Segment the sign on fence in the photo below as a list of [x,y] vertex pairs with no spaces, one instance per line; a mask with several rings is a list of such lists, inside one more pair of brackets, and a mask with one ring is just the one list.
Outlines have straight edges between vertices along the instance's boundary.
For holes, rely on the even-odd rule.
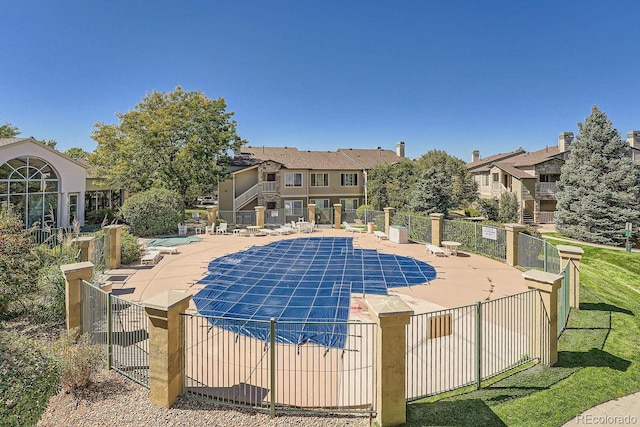
[[492,227],[487,227],[483,226],[482,229],[482,237],[486,239],[497,240],[497,229]]

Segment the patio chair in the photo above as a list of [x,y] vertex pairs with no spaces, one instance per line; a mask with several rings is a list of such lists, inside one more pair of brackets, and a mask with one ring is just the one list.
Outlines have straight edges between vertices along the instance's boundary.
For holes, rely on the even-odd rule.
[[345,230],[353,233],[357,232],[361,233],[365,230],[364,229],[356,227],[353,227],[350,225],[345,221],[343,221],[343,225],[345,228]]
[[210,225],[212,226],[205,226],[205,233],[208,234],[214,234],[215,232],[215,225]]
[[221,223],[217,226],[216,231],[217,234],[226,234],[227,232],[227,225],[229,225],[225,222]]
[[178,235],[187,235],[188,229],[187,231],[187,226],[188,225],[179,223],[178,226]]

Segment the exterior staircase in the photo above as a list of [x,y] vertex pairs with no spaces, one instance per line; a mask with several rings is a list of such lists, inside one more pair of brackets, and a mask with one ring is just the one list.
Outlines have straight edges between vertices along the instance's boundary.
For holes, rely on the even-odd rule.
[[535,223],[534,218],[531,212],[525,210],[523,213],[523,223],[529,225],[534,225]]
[[257,184],[252,187],[234,199],[234,210],[239,210],[257,197],[259,190],[259,185]]

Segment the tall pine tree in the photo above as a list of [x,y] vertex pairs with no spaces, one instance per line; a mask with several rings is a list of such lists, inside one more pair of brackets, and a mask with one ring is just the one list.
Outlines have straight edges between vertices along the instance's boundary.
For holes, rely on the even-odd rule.
[[586,241],[605,244],[619,244],[624,241],[624,229],[626,221],[638,223],[640,215],[640,167],[631,160],[630,146],[625,142],[604,113],[594,106],[590,115],[586,117],[584,124],[578,123],[579,132],[575,141],[571,146],[569,157],[562,169],[561,177],[557,184],[558,188],[556,215],[556,229],[564,235]]

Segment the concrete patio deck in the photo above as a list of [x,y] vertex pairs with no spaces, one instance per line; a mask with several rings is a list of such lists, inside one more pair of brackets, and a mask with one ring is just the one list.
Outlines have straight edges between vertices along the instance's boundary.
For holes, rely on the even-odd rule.
[[297,234],[281,236],[265,236],[213,235],[201,234],[202,241],[178,246],[178,254],[163,254],[162,258],[155,266],[132,265],[105,272],[105,280],[112,282],[113,294],[134,302],[141,302],[163,291],[172,290],[187,292],[194,294],[202,288],[197,282],[206,275],[209,262],[218,257],[243,250],[255,245],[262,245],[282,239],[317,237],[354,237],[354,247],[377,250],[381,252],[412,257],[430,264],[436,269],[437,277],[431,283],[407,288],[394,288],[391,293],[399,295],[418,313],[470,304],[488,299],[495,299],[527,290],[520,270],[482,256],[462,251],[456,256],[438,257],[427,252],[424,245],[415,243],[401,244],[379,239],[372,234],[360,233],[354,234],[338,229],[320,229],[311,234]]

